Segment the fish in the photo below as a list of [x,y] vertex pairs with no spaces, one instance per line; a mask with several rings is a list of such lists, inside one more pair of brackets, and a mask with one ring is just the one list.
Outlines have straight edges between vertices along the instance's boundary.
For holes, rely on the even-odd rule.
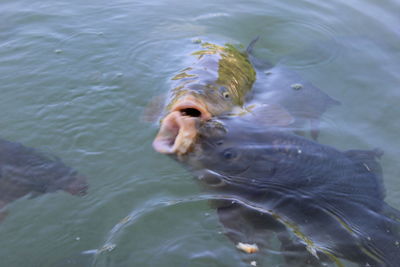
[[[195,141],[197,134],[195,125],[198,117],[202,121],[207,121],[214,117],[223,115],[236,116],[241,116],[248,113],[258,114],[261,119],[258,123],[267,125],[262,116],[269,116],[270,110],[263,107],[274,105],[286,109],[291,115],[297,127],[302,127],[309,120],[312,124],[312,136],[316,139],[318,135],[318,121],[322,114],[331,106],[339,105],[341,103],[332,98],[309,82],[305,81],[296,73],[280,65],[275,66],[266,62],[261,63],[253,54],[254,47],[260,37],[256,37],[249,45],[245,51],[241,51],[230,43],[222,46],[206,42],[200,42],[202,49],[191,54],[194,61],[190,66],[182,70],[172,78],[172,87],[166,101],[165,110],[162,115],[160,128],[153,142],[153,147],[157,152],[165,154],[184,154],[188,152]],[[154,108],[151,109],[145,117],[150,117]]]
[[67,166],[58,158],[52,155],[45,154],[33,148],[25,146],[19,143],[0,139],[0,220],[6,216],[7,212],[5,209],[7,204],[27,195],[36,196],[57,191],[62,190],[72,195],[81,196],[86,195],[88,190],[87,178],[83,175],[79,174],[76,170]]
[[[201,50],[193,52],[192,55],[195,59],[194,63],[181,71],[172,78],[173,84],[166,108],[166,114],[162,120],[160,129],[153,143],[153,147],[157,152],[168,154],[172,153],[183,154],[188,151],[195,138],[196,134],[192,119],[183,119],[180,117],[199,118],[204,121],[208,120],[212,117],[231,112],[236,108],[242,108],[244,104],[246,95],[250,90],[256,78],[256,73],[248,57],[247,52],[240,51],[232,45],[228,44],[222,46],[203,41]],[[256,41],[256,39],[249,45],[248,52]],[[188,125],[182,129],[184,122],[188,122]]]
[[[335,148],[295,134],[290,127],[257,127],[252,119],[244,118],[221,117],[199,124],[199,135],[192,151],[183,155],[170,155],[191,170],[205,188],[220,196],[214,203],[221,221],[227,229],[228,237],[236,243],[255,243],[262,248],[266,241],[262,240],[267,230],[278,233],[278,237],[290,261],[299,266],[301,261],[295,257],[298,253],[318,267],[323,261],[334,262],[341,267],[341,260],[348,260],[363,266],[397,266],[400,261],[400,212],[385,202],[385,189],[383,183],[383,172],[378,160],[384,153],[379,149],[341,151]],[[284,228],[292,235],[285,234]]]

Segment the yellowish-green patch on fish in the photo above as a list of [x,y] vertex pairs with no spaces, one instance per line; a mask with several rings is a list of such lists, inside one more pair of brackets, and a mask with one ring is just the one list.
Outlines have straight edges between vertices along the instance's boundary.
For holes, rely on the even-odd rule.
[[247,53],[238,50],[234,45],[227,44],[224,46],[208,43],[202,43],[202,49],[191,54],[196,57],[191,67],[185,68],[171,79],[176,82],[171,92],[170,101],[167,107],[167,111],[171,111],[185,96],[190,95],[194,96],[199,99],[206,105],[209,113],[213,116],[229,112],[235,106],[243,106],[246,95],[250,90],[256,78],[256,72],[248,58]]

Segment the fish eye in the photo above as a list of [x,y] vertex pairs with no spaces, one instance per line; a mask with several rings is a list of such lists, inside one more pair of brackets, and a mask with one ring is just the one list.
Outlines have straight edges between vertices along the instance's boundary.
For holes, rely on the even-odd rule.
[[235,159],[238,155],[238,154],[234,149],[230,148],[223,151],[223,155],[224,159],[229,160]]
[[222,86],[223,87],[219,87],[221,88],[219,89],[223,97],[227,99],[231,96],[230,95],[226,87]]

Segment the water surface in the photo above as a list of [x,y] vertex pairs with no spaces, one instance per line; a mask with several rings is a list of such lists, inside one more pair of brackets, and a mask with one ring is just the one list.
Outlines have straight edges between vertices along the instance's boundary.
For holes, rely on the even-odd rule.
[[[2,13],[0,27],[0,114],[0,137],[19,142],[57,155],[70,165],[89,177],[90,188],[88,196],[80,198],[59,192],[32,199],[24,198],[9,205],[10,214],[0,225],[0,266],[249,266],[249,258],[239,252],[222,233],[223,229],[215,213],[202,198],[203,194],[188,172],[167,157],[154,153],[150,144],[157,130],[156,126],[142,120],[141,115],[152,98],[168,91],[172,75],[186,66],[188,53],[197,47],[193,40],[199,39],[221,44],[228,43],[247,45],[258,34],[261,38],[254,51],[258,57],[293,68],[304,77],[342,103],[340,107],[330,110],[323,118],[320,142],[342,149],[361,149],[382,148],[385,152],[382,162],[388,202],[400,209],[399,153],[400,81],[399,17],[400,5],[397,0],[379,1],[368,0],[334,1],[297,0],[283,1],[179,1],[175,0],[125,1],[49,1],[5,0],[0,3]],[[271,243],[271,249],[260,264],[264,266],[278,266],[283,262],[276,245]],[[81,252],[96,249],[102,251],[96,255]]]

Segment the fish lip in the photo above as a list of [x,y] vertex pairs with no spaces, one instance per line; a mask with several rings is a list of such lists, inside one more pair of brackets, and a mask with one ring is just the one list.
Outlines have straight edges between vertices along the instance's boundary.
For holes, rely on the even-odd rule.
[[193,96],[188,96],[183,99],[174,105],[172,106],[171,111],[173,112],[178,111],[182,113],[185,109],[194,109],[200,112],[200,116],[201,120],[206,121],[211,119],[212,115],[208,110],[205,104],[198,100]]
[[160,129],[152,144],[153,148],[158,152],[164,154],[171,154],[175,153],[176,149],[175,141],[179,132],[179,125],[177,120],[178,112],[172,112],[163,119]]
[[158,152],[164,154],[173,154],[182,155],[187,153],[191,148],[195,142],[198,133],[197,128],[198,121],[206,121],[211,119],[212,115],[209,111],[205,103],[195,95],[190,94],[182,97],[171,107],[170,112],[163,120],[159,131],[151,146]]
[[153,148],[158,152],[164,154],[173,154],[182,155],[188,152],[194,143],[197,136],[197,122],[200,118],[185,116],[183,116],[180,111],[175,111],[167,115],[162,122],[160,129],[152,144]]

